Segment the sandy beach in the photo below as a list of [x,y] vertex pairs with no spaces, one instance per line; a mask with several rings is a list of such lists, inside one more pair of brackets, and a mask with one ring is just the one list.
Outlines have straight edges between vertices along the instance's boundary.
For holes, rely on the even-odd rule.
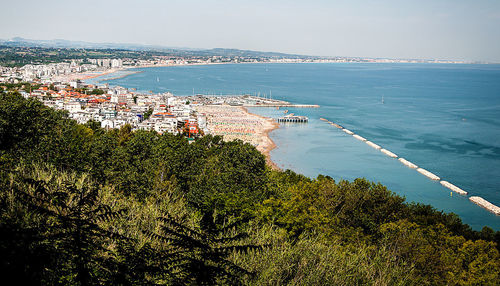
[[278,169],[277,165],[270,160],[270,151],[276,147],[275,143],[271,140],[268,134],[279,127],[279,124],[272,119],[251,113],[245,108],[240,106],[218,105],[209,105],[205,106],[197,106],[196,109],[200,114],[206,114],[208,127],[213,135],[222,135],[225,141],[229,141],[239,139],[256,147],[262,153],[266,156],[266,160],[269,166]]
[[[78,72],[57,76],[53,78],[59,81],[68,82],[78,80],[83,80],[95,78],[120,71],[135,69],[140,68],[163,67],[183,66],[194,65],[206,65],[225,64],[223,63],[192,63],[188,64],[164,64],[152,65],[130,66],[126,66],[118,68],[111,68],[103,71],[85,72]],[[109,80],[121,78],[135,73],[139,73],[141,71],[130,71],[132,72],[110,78],[106,78],[105,80]]]
[[[134,66],[124,66],[120,68],[112,68],[104,71],[75,73],[64,75],[54,77],[55,80],[66,82],[78,80],[84,80],[98,77],[114,73],[120,71],[142,68],[166,67],[187,66],[195,66],[214,65],[218,65],[229,64],[227,63],[182,63],[176,64],[170,63],[168,64],[157,64]],[[132,72],[114,77],[103,79],[106,80],[110,80],[122,78],[135,73],[141,72],[139,71]],[[272,64],[275,62],[242,62],[241,64],[254,64],[258,63],[265,64]]]
[[54,80],[56,80],[64,82],[68,82],[78,80],[84,80],[98,77],[109,74],[114,73],[121,70],[123,70],[126,68],[114,68],[103,71],[93,72],[73,73],[65,75],[54,76]]

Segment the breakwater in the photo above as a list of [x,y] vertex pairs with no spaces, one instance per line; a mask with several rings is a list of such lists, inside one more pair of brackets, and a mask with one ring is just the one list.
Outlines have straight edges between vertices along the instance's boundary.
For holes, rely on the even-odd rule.
[[380,151],[388,156],[393,158],[397,158],[398,156],[390,151],[385,149],[380,149]]
[[360,136],[356,134],[351,135],[356,139],[357,139],[364,142],[368,140],[366,139],[365,138]]
[[382,149],[381,146],[378,145],[370,141],[366,141],[365,143],[371,147],[378,150]]
[[350,135],[354,135],[355,134],[351,131],[347,129],[343,129],[341,130]]
[[440,177],[436,175],[425,169],[421,168],[417,168],[417,171],[427,177],[433,180],[440,180]]
[[403,158],[399,158],[398,160],[404,165],[410,168],[417,169],[418,167],[417,165]]
[[440,181],[441,185],[442,185],[451,190],[462,195],[467,195],[468,193],[460,188],[446,181]]
[[469,200],[476,204],[497,215],[500,215],[500,207],[497,206],[480,197],[476,196],[473,196],[469,198]]
[[[419,167],[415,164],[403,158],[398,157],[396,154],[359,135],[354,133],[354,132],[343,127],[340,124],[332,122],[324,118],[319,119],[337,128],[356,139],[366,143],[366,144],[375,149],[392,158],[397,158],[399,162],[408,167],[414,169],[421,174],[432,180],[439,181],[442,186],[458,194],[466,196],[468,192],[447,181],[443,180],[437,175],[423,168]],[[493,204],[480,197],[476,196],[472,196],[468,199],[472,202],[480,206],[497,215],[500,215],[500,207]]]

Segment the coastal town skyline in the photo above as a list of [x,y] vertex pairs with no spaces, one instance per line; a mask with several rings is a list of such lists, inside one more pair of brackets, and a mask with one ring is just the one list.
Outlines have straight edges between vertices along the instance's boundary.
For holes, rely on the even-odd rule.
[[[500,24],[500,4],[493,1],[458,2],[454,1],[413,1],[402,3],[391,1],[358,1],[350,3],[342,1],[329,2],[315,1],[309,3],[274,1],[270,3],[258,1],[248,3],[241,1],[171,1],[167,2],[153,1],[144,1],[140,3],[107,1],[96,3],[92,1],[64,3],[64,8],[59,1],[25,1],[4,3],[11,12],[0,19],[0,23],[10,28],[0,31],[0,39],[19,37],[38,39],[65,39],[75,41],[107,43],[134,43],[170,47],[182,47],[198,49],[227,48],[318,56],[364,57],[406,59],[438,59],[491,62],[500,62],[500,33],[497,28]],[[58,17],[45,17],[40,21],[38,15],[51,15]]]

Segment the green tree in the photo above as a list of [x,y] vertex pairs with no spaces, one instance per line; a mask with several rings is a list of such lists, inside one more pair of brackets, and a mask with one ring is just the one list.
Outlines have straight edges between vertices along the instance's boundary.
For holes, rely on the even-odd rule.
[[238,285],[242,283],[244,276],[251,276],[252,273],[232,262],[229,258],[233,252],[245,253],[252,250],[261,250],[262,246],[241,243],[247,234],[237,230],[242,224],[242,220],[223,224],[217,221],[225,218],[209,212],[202,215],[201,220],[198,227],[194,228],[180,223],[170,215],[166,214],[158,219],[162,222],[160,233],[149,233],[152,238],[163,243],[165,248],[159,262],[176,284],[189,285],[210,285],[223,284]]
[[[37,235],[27,237],[22,241],[14,241],[9,243],[17,245],[21,244],[30,249],[39,249],[43,253],[51,253],[40,256],[38,251],[20,259],[30,260],[29,265],[37,265],[37,269],[24,268],[24,271],[38,271],[38,273],[29,275],[36,277],[45,284],[54,284],[59,283],[68,284],[91,285],[103,282],[104,274],[109,271],[101,267],[105,265],[107,246],[112,240],[120,236],[112,230],[104,228],[101,223],[115,219],[121,212],[112,211],[110,207],[100,202],[100,191],[98,185],[87,176],[68,173],[59,173],[50,167],[41,167],[35,166],[34,169],[23,167],[12,174],[12,182],[8,190],[2,190],[2,201],[6,208],[2,213],[2,217],[8,217],[22,224],[26,224],[25,228],[33,228]],[[22,266],[17,262],[17,257],[10,255],[6,258],[14,261],[2,260],[10,265]],[[49,260],[39,260],[47,256]],[[8,249],[3,245],[3,250]]]

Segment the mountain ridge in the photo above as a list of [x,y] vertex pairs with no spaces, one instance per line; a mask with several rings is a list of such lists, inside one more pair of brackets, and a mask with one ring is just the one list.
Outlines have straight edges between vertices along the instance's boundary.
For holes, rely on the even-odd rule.
[[267,57],[280,57],[303,58],[310,58],[314,56],[305,55],[291,54],[276,52],[271,52],[247,50],[228,48],[213,48],[209,49],[181,47],[171,47],[159,45],[154,45],[130,43],[112,43],[110,42],[100,43],[81,41],[75,41],[63,39],[41,40],[30,39],[19,37],[15,37],[8,39],[0,39],[0,45],[11,47],[36,47],[47,48],[84,49],[119,49],[137,51],[150,51],[173,52],[178,51],[186,53],[193,53],[218,56]]

